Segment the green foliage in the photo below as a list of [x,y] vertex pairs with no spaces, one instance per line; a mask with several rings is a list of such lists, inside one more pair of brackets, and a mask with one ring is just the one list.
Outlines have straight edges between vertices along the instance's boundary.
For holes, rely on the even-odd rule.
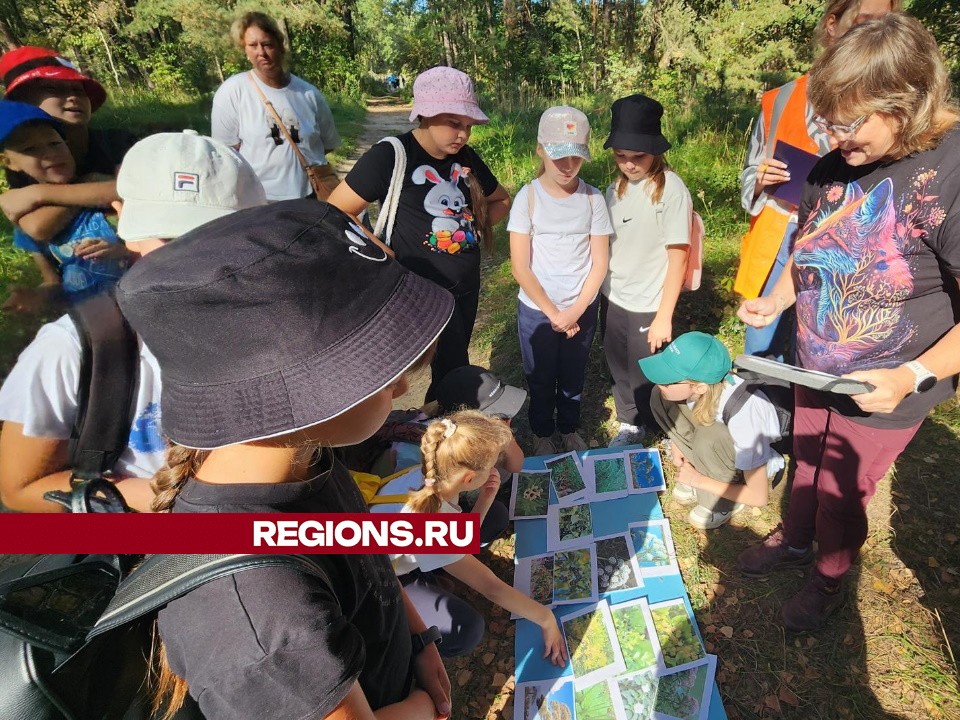
[[700,715],[700,704],[705,690],[707,670],[705,666],[701,666],[661,677],[657,687],[655,705],[655,711],[684,720],[697,720]]
[[577,720],[608,720],[616,716],[608,684],[604,682],[600,682],[585,689],[575,692],[575,712]]
[[612,664],[616,660],[613,647],[600,611],[596,610],[563,622],[563,627],[570,655],[574,676],[580,678]]
[[534,473],[520,472],[517,481],[517,496],[515,502],[515,513],[518,517],[529,516],[546,516],[549,497],[548,483],[549,475],[544,473]]
[[557,552],[554,557],[553,564],[553,584],[555,601],[565,601],[590,598],[592,591],[592,580],[591,557],[588,549],[579,549],[575,550]]
[[652,629],[647,627],[646,619],[641,605],[630,605],[619,609],[615,605],[611,608],[614,625],[626,666],[626,672],[632,672],[656,666],[656,657],[650,635]]
[[657,608],[650,610],[660,643],[663,659],[667,668],[675,667],[697,660],[704,657],[703,649],[683,602]]

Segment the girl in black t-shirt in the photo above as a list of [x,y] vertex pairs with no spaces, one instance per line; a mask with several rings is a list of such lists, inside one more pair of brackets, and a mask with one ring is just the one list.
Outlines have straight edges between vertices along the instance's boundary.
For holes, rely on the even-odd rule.
[[[117,300],[129,321],[153,352],[163,372],[164,430],[172,442],[167,469],[156,476],[154,510],[179,512],[360,513],[367,511],[357,486],[329,448],[361,442],[383,424],[394,397],[406,391],[405,374],[423,362],[454,309],[451,294],[394,263],[342,213],[327,204],[305,199],[279,202],[215,220],[140,261],[117,290]],[[158,615],[158,631],[164,645],[159,684],[162,697],[190,692],[207,720],[246,718],[353,718],[396,717],[427,720],[450,716],[449,681],[434,643],[383,554],[312,555],[325,580],[281,568],[259,568],[208,583],[169,603]]]
[[[426,393],[427,402],[434,398],[436,384],[451,370],[469,364],[468,348],[477,312],[480,282],[480,246],[492,251],[493,238],[490,228],[501,220],[509,211],[509,195],[476,152],[467,143],[473,125],[488,123],[488,118],[479,108],[469,76],[450,67],[436,67],[419,74],[414,83],[414,101],[409,120],[419,122],[418,128],[399,136],[406,162],[393,230],[384,240],[390,244],[399,262],[411,270],[453,292],[456,302],[454,315],[440,339],[432,365],[432,382]],[[363,155],[327,201],[355,217],[373,201],[385,202],[396,160],[392,145],[383,141]]]

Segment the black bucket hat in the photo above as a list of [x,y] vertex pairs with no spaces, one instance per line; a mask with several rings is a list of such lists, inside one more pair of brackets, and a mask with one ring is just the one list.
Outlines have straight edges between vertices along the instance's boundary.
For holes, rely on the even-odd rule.
[[660,155],[671,147],[671,143],[661,134],[661,120],[664,110],[659,102],[642,94],[635,94],[616,100],[612,106],[611,132],[602,147],[607,148]]
[[126,317],[156,357],[161,367],[163,428],[172,441],[189,448],[206,449],[272,437],[335,418],[395,381],[437,339],[453,312],[452,294],[403,268],[369,240],[347,215],[326,204],[307,198],[239,211],[208,223],[138,261],[121,280],[116,297]]

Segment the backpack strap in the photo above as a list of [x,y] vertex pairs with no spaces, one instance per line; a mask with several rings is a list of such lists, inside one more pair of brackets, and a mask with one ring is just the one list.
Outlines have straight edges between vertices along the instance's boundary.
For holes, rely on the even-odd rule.
[[730,421],[744,406],[752,394],[753,390],[756,386],[748,382],[741,382],[733,391],[724,406],[721,413],[721,418],[724,425],[728,426]]
[[402,143],[396,136],[383,137],[379,142],[386,142],[393,146],[395,158],[393,170],[388,191],[380,210],[374,232],[377,237],[382,239],[389,247],[402,188],[403,179],[405,174],[407,157]]
[[139,347],[136,335],[123,316],[112,294],[102,294],[70,307],[69,313],[78,331],[82,348],[77,413],[69,442],[68,461],[75,477],[84,480],[99,478],[111,471],[128,444],[133,417],[133,400],[138,378]]
[[321,580],[332,588],[329,578],[321,568],[305,555],[201,554],[169,555],[148,555],[143,563],[122,581],[116,593],[88,635],[87,642],[104,633],[157,611],[172,601],[209,582],[250,569],[264,567],[288,567]]

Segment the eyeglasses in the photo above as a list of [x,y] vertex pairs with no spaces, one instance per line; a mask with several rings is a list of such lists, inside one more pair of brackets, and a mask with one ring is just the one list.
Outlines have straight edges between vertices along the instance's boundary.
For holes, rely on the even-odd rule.
[[816,126],[822,131],[832,135],[839,140],[848,139],[854,136],[858,130],[871,115],[867,114],[860,117],[848,125],[843,125],[831,123],[821,116],[814,116],[813,121]]

